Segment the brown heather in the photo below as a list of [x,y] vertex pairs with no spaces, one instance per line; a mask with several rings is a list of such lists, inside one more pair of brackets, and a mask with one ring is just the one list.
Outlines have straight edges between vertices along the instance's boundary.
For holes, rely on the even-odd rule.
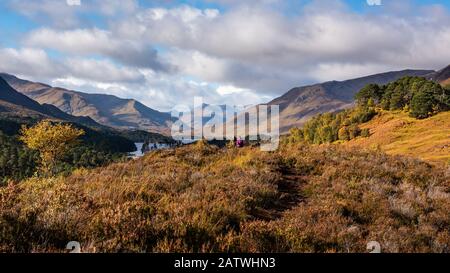
[[296,145],[286,146],[274,153],[264,153],[255,148],[233,149],[220,149],[202,143],[174,150],[158,151],[140,159],[93,170],[78,170],[69,177],[49,178],[33,178],[17,184],[10,184],[0,189],[0,252],[64,252],[68,241],[79,241],[84,252],[366,252],[367,243],[374,240],[381,244],[383,252],[450,252],[450,171],[448,167],[431,165],[419,160],[371,151],[357,150],[332,145],[324,146]]

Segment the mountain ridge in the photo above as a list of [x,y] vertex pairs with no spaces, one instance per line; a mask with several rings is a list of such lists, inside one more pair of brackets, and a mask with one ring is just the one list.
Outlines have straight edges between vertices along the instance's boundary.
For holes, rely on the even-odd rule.
[[[170,134],[170,127],[172,119],[169,113],[160,112],[146,106],[137,100],[120,98],[115,95],[86,93],[52,86],[46,84],[27,81],[5,73],[0,73],[10,85],[19,91],[42,104],[52,104],[64,112],[74,116],[88,116],[98,123],[116,128],[137,129],[160,133],[167,135]],[[342,81],[331,81],[292,88],[287,92],[267,103],[267,105],[280,105],[280,132],[284,134],[294,127],[300,127],[314,115],[327,112],[334,112],[350,108],[354,105],[353,97],[363,87],[370,83],[382,85],[406,76],[421,76],[439,82],[444,85],[450,83],[450,66],[438,71],[430,70],[417,70],[409,69],[375,74]]]
[[148,107],[136,100],[132,99],[124,99],[113,95],[105,94],[93,94],[56,87],[45,84],[28,81],[6,73],[0,73],[10,85],[20,92],[42,104],[50,104],[55,106],[64,112],[74,116],[88,116],[98,123],[108,126],[120,129],[139,129],[168,135],[170,131],[171,114],[157,111]]
[[427,74],[427,79],[437,82],[444,86],[446,86],[450,84],[450,65],[440,70],[433,73],[430,73],[428,76]]
[[101,127],[103,126],[89,117],[83,116],[73,116],[62,111],[53,105],[49,104],[40,104],[27,96],[19,92],[9,85],[7,81],[0,76],[0,105],[3,107],[0,110],[4,114],[10,115],[33,116],[44,118],[54,118],[77,123],[87,126],[97,127]]
[[268,105],[280,105],[280,132],[284,134],[288,132],[291,127],[300,127],[308,120],[316,114],[328,112],[334,112],[349,108],[353,106],[354,102],[353,98],[356,93],[367,84],[385,84],[405,76],[425,76],[436,72],[432,70],[414,70],[409,69],[405,70],[385,72],[343,81],[332,81],[299,87],[293,88],[283,95],[269,102]]

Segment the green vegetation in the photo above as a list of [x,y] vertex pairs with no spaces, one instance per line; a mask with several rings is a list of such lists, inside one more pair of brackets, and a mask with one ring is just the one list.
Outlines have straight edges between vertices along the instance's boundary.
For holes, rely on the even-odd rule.
[[[10,180],[15,181],[20,181],[33,175],[38,174],[37,169],[40,160],[39,153],[28,148],[14,136],[10,136],[3,134],[0,130],[0,185],[5,183]],[[55,167],[55,173],[67,175],[73,171],[80,168],[92,168],[106,165],[121,160],[124,154],[97,150],[83,143],[82,145],[75,147],[68,151],[66,155],[59,161]]]
[[361,130],[359,124],[366,122],[372,119],[377,113],[374,107],[366,106],[360,106],[353,109],[347,110],[337,113],[331,113],[319,114],[306,123],[302,129],[298,128],[295,128],[290,131],[290,135],[286,141],[292,143],[300,142],[304,141],[311,144],[316,144],[331,143],[338,140],[347,141],[362,136],[368,136],[369,132],[366,130]]
[[[79,168],[90,168],[102,166],[121,160],[127,153],[135,150],[135,145],[132,141],[112,131],[102,130],[97,130],[71,123],[66,123],[86,132],[80,139],[82,143],[68,150],[66,154],[60,158],[54,167],[54,173],[67,175]],[[0,151],[2,151],[0,158],[0,184],[3,184],[10,180],[17,181],[30,177],[35,174],[42,175],[37,169],[40,160],[39,153],[28,148],[19,139],[19,135],[21,124],[32,127],[40,121],[32,118],[16,117],[0,117]]]
[[285,141],[292,143],[304,141],[311,144],[316,144],[331,143],[339,140],[344,141],[348,141],[360,137],[370,137],[370,131],[366,128],[361,129],[360,125],[371,120],[378,113],[377,109],[393,111],[400,110],[408,112],[410,116],[419,119],[427,118],[441,112],[450,110],[450,91],[443,88],[438,84],[420,77],[405,77],[397,81],[381,86],[374,84],[369,84],[358,92],[355,97],[358,105],[354,108],[336,113],[331,113],[319,114],[306,123],[302,129],[296,127],[290,131],[290,135]]
[[439,84],[420,77],[405,77],[397,81],[388,84],[384,86],[380,86],[372,84],[365,87],[355,96],[358,104],[364,106],[374,104],[385,110],[403,110],[408,111],[411,117],[422,119],[427,118],[440,112],[446,111],[450,109],[450,91],[444,88]]
[[18,181],[26,178],[31,176],[35,173],[38,160],[39,156],[37,152],[31,150],[22,145],[16,138],[7,136],[0,131],[0,185],[4,184],[7,180],[12,179]]
[[367,242],[374,240],[380,242],[383,252],[449,252],[450,204],[450,175],[447,170],[418,160],[391,156],[378,152],[346,149],[342,146],[289,145],[273,153],[262,152],[255,148],[222,149],[203,143],[175,149],[155,152],[140,159],[91,170],[80,170],[65,178],[32,178],[21,183],[8,185],[0,190],[0,252],[63,252],[68,241],[79,240],[84,252],[329,252],[365,252]]
[[174,143],[175,141],[170,137],[165,136],[157,133],[153,133],[140,130],[136,130],[132,131],[122,131],[120,135],[136,143],[146,143],[144,142],[153,143]]

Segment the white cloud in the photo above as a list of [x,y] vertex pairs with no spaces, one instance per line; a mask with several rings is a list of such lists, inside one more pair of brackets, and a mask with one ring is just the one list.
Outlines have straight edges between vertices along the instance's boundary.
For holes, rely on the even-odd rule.
[[142,74],[136,69],[131,68],[127,67],[118,67],[108,61],[102,60],[83,59],[77,58],[73,58],[65,61],[65,65],[70,69],[68,74],[84,79],[94,80],[100,82],[104,83],[113,82],[142,82],[144,78]]
[[66,28],[79,27],[80,25],[89,24],[89,20],[87,21],[79,15],[86,13],[98,14],[103,16],[114,17],[123,17],[135,13],[139,6],[138,4],[138,0],[81,0],[35,0],[31,1],[27,0],[6,0],[10,6],[20,13],[38,22],[48,24],[56,28]]
[[145,43],[139,43],[138,41],[122,40],[112,36],[112,32],[95,28],[93,29],[80,29],[60,31],[46,28],[42,28],[31,32],[25,39],[25,43],[30,46],[51,49],[55,49],[61,52],[86,56],[99,55],[105,56],[121,62],[126,65],[147,68],[151,68],[157,70],[164,70],[169,68],[159,61],[157,52]]
[[237,95],[248,92],[251,92],[251,90],[242,88],[240,88],[230,85],[223,85],[225,86],[220,86],[217,88],[217,92],[221,95],[228,95],[235,94]]
[[135,68],[123,66],[118,66],[107,60],[102,60],[78,58],[69,58],[61,60],[55,60],[49,57],[47,53],[42,49],[30,48],[12,49],[14,48],[0,48],[0,71],[14,74],[26,77],[30,79],[38,79],[46,81],[56,78],[73,77],[101,82],[121,82],[138,83],[144,81],[144,77],[140,70]]
[[[276,10],[260,7],[240,6],[227,12],[210,17],[206,16],[204,11],[190,7],[179,7],[171,9],[149,9],[125,21],[119,23],[115,28],[118,36],[130,39],[152,42],[176,49],[173,54],[168,54],[171,62],[184,72],[208,81],[216,81],[266,93],[279,94],[294,85],[326,79],[332,80],[334,75],[338,75],[340,79],[361,76],[368,72],[383,72],[389,69],[422,68],[438,68],[447,64],[450,57],[450,51],[443,48],[450,43],[450,26],[446,11],[438,8],[424,10],[416,9],[414,16],[396,13],[396,7],[391,14],[390,5],[383,6],[383,13],[357,14],[347,9],[344,4],[333,2],[333,8],[327,9],[322,8],[330,1],[319,1],[295,16],[285,16]],[[323,67],[332,67],[337,70],[333,72]],[[130,29],[138,30],[130,33]]]
[[55,77],[64,69],[62,65],[54,62],[48,56],[45,51],[41,49],[29,48],[13,49],[15,48],[0,48],[0,71],[21,75],[31,76],[35,78],[41,77],[46,78]]
[[[313,1],[302,10],[285,13],[286,1],[272,0],[239,1],[235,0],[219,0],[227,8],[221,12],[215,9],[201,9],[185,5],[168,8],[162,7],[145,9],[138,7],[137,1],[108,1],[86,0],[81,7],[69,10],[62,9],[61,14],[69,20],[63,30],[53,25],[48,25],[27,34],[23,42],[25,47],[32,48],[33,56],[21,61],[20,56],[25,54],[24,50],[0,50],[0,60],[5,59],[0,68],[15,73],[32,75],[44,75],[68,86],[74,86],[81,90],[107,92],[138,99],[158,109],[167,109],[183,100],[188,100],[194,96],[203,96],[208,103],[261,102],[281,94],[293,87],[320,81],[348,79],[384,71],[411,68],[437,69],[449,64],[450,56],[450,17],[447,10],[441,6],[411,7],[408,0],[388,1],[379,7],[368,7],[365,13],[354,13],[341,1]],[[93,27],[80,22],[76,12],[92,10],[95,4],[108,24]],[[32,14],[50,13],[51,0],[39,0],[43,7],[33,6],[21,12]],[[53,49],[63,54],[59,60],[51,59],[42,49]],[[40,70],[36,63],[47,64]]]

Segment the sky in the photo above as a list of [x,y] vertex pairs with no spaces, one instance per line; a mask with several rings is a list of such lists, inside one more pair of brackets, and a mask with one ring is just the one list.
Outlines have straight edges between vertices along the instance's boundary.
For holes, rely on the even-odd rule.
[[409,69],[440,69],[450,64],[450,0],[437,1],[425,0],[192,0],[0,0],[0,70],[23,78],[83,92],[112,94],[124,98],[134,98],[157,110],[168,111],[177,104],[193,102],[194,96],[202,96],[207,103],[214,104],[246,105],[267,102],[294,87],[331,80],[344,80],[387,71]]

